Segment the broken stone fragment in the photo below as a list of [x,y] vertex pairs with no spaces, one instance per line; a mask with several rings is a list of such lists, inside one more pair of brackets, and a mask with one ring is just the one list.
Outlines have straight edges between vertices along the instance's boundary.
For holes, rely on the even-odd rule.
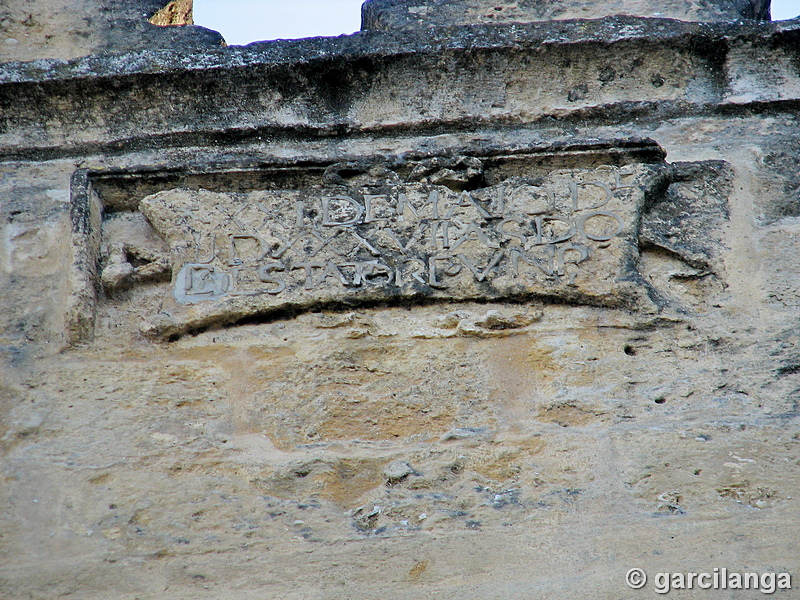
[[518,313],[508,317],[498,311],[490,310],[483,316],[474,322],[476,325],[485,329],[492,330],[500,330],[517,329],[531,324],[541,319],[542,313],[541,311]]
[[401,481],[410,475],[417,473],[408,463],[401,461],[393,461],[383,469],[383,474],[388,484],[394,484]]
[[433,325],[436,327],[444,329],[456,329],[461,321],[470,318],[470,312],[459,310],[459,311],[455,311],[442,316],[434,320]]
[[[101,280],[104,288],[109,291],[120,290],[137,283],[151,281],[159,281],[170,277],[172,266],[169,258],[157,252],[123,243],[113,243],[108,246],[106,265],[101,274]],[[134,261],[139,266],[134,266]]]
[[121,244],[116,244],[109,248],[109,258],[107,266],[102,271],[101,278],[104,288],[111,290],[122,288],[130,282],[135,270],[133,266],[128,261],[124,249]]
[[443,441],[452,441],[483,438],[481,437],[487,437],[490,432],[487,428],[463,427],[450,430],[440,439]]
[[346,337],[353,339],[358,339],[369,335],[373,335],[377,333],[377,325],[374,320],[365,315],[353,312],[342,315],[321,315],[315,323],[316,327],[326,329],[345,328],[349,328]]
[[459,336],[484,338],[503,337],[523,332],[525,327],[541,320],[543,314],[541,310],[526,310],[516,312],[508,316],[496,310],[490,310],[481,316],[477,316],[465,310],[458,310],[435,318],[432,322],[432,328],[425,328],[415,333],[414,337],[425,339],[455,337]]
[[491,310],[475,320],[464,319],[459,322],[456,331],[458,335],[466,337],[488,338],[495,337],[504,337],[519,332],[525,327],[541,319],[542,311],[521,312],[508,317],[497,311]]

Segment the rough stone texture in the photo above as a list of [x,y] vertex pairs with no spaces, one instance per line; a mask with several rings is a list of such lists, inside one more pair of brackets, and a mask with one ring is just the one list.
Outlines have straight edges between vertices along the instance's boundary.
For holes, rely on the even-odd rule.
[[[145,322],[143,333],[168,337],[268,313],[348,302],[522,299],[533,297],[644,310],[656,308],[634,267],[639,243],[638,228],[646,197],[665,187],[669,174],[656,166],[637,165],[552,171],[545,177],[535,177],[535,170],[524,166],[526,155],[517,155],[485,166],[478,158],[449,160],[452,169],[430,159],[407,166],[406,177],[380,163],[334,165],[316,186],[294,190],[273,190],[235,195],[185,189],[169,190],[144,198],[137,209],[171,251],[157,253],[128,236],[129,227],[108,227],[103,245],[108,249],[101,277],[107,292],[113,292],[172,272],[173,300]],[[137,219],[135,215],[118,214],[114,220]],[[601,162],[603,158],[589,153],[588,162]],[[462,187],[474,178],[470,191]],[[498,181],[487,186],[484,177]]]
[[149,20],[150,23],[160,26],[174,26],[193,25],[193,0],[174,0],[156,12]]
[[[11,599],[467,598],[640,600],[654,598],[657,572],[787,572],[795,588],[773,596],[793,599],[800,575],[797,541],[800,488],[800,403],[798,105],[800,98],[797,23],[684,23],[670,20],[617,17],[583,21],[441,28],[423,32],[368,32],[345,37],[177,52],[169,45],[138,51],[0,65],[0,532],[0,597]],[[280,310],[261,298],[242,311],[222,297],[181,305],[174,294],[195,233],[229,240],[211,259],[220,270],[275,262],[281,239],[252,240],[263,223],[281,235],[295,232],[279,201],[299,198],[308,231],[338,228],[356,244],[318,250],[367,258],[366,242],[399,232],[397,199],[422,191],[465,202],[457,228],[483,281],[462,261],[451,294],[417,281],[417,294],[395,294],[385,281],[355,286],[355,266],[306,293],[300,279]],[[570,211],[573,182],[580,202],[603,203],[608,195],[588,177],[609,187],[615,214],[624,215],[625,234],[580,242],[597,254],[565,270],[551,290],[494,294],[504,265],[473,259],[483,246],[537,252],[540,219]],[[668,597],[751,600],[760,590],[673,590]],[[383,233],[367,228],[365,190],[385,196]],[[598,301],[599,288],[636,291],[647,304]],[[500,225],[496,191],[515,185],[513,218]],[[153,338],[143,334],[158,316],[185,325]],[[624,583],[630,568],[645,568],[651,580],[638,592]],[[355,203],[329,201],[326,227],[321,199],[335,190]],[[429,226],[446,220],[418,204],[417,217]],[[412,259],[431,256],[403,236]],[[317,249],[298,242],[297,256]]]
[[670,18],[684,21],[715,22],[737,21],[743,19],[770,20],[770,2],[766,0],[574,0],[556,2],[552,0],[466,0],[455,2],[448,0],[367,0],[362,7],[362,29],[395,30],[428,28],[443,26],[495,23],[524,23],[549,20],[590,19],[621,15],[651,18]]
[[[155,48],[166,49],[198,50],[225,43],[217,32],[194,26],[164,28],[157,25],[191,25],[191,1],[167,2],[163,0],[86,0],[78,3],[73,0],[11,0],[0,5],[0,62],[17,61],[31,61],[37,59],[70,59],[89,55],[98,52],[117,52]],[[152,24],[147,20],[156,17]]]

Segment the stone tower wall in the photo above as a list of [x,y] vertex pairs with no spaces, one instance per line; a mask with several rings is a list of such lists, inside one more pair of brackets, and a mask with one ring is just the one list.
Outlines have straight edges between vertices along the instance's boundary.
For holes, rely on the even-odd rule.
[[[777,589],[774,597],[791,598],[800,584],[797,547],[800,449],[799,413],[800,197],[798,22],[760,22],[736,3],[686,3],[683,18],[661,18],[604,2],[587,14],[541,14],[542,4],[371,0],[364,8],[365,31],[348,36],[225,47],[220,35],[193,25],[159,27],[149,22],[163,2],[54,2],[13,0],[0,8],[0,258],[0,597],[5,599],[382,598],[646,599],[658,592],[659,573],[709,573],[670,598],[752,599],[762,591],[737,590],[731,574],[756,573],[764,590],[770,573],[791,575],[794,590]],[[189,22],[184,2],[160,14],[168,22]],[[650,577],[640,590],[625,584],[633,567]]]

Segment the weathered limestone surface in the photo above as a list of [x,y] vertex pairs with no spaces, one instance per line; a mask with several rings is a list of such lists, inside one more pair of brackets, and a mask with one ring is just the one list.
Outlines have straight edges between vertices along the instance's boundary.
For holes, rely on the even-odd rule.
[[742,19],[770,20],[770,3],[764,0],[570,0],[556,2],[552,0],[465,0],[457,2],[450,0],[369,0],[363,4],[362,23],[364,29],[396,30],[485,23],[534,22],[538,21],[576,19],[595,19],[603,17],[621,15],[651,18],[667,18],[685,21],[712,22],[738,21]]
[[[0,597],[4,599],[473,598],[651,600],[658,572],[789,572],[793,590],[776,590],[774,598],[793,598],[799,585],[800,475],[800,291],[800,160],[798,22],[695,22],[608,15],[600,19],[363,32],[353,36],[222,48],[216,36],[201,50],[185,27],[154,38],[133,37],[115,53],[93,54],[110,37],[98,25],[85,45],[58,46],[66,59],[0,63]],[[675,590],[668,597],[752,600],[760,590]],[[144,32],[159,3],[128,3]],[[626,573],[637,566],[651,577],[640,591],[626,586]],[[52,3],[14,3],[0,10],[45,14]]]
[[[309,308],[347,298],[348,302],[519,299],[538,297],[618,307],[655,308],[638,282],[640,276],[632,269],[638,250],[637,226],[648,194],[664,183],[657,167],[607,168],[550,172],[546,178],[522,178],[517,175],[524,167],[514,163],[498,183],[471,191],[450,189],[445,184],[455,172],[422,162],[410,174],[431,172],[440,185],[404,181],[385,166],[355,185],[326,185],[293,191],[266,191],[236,196],[188,189],[170,190],[144,198],[138,209],[170,248],[169,255],[149,257],[148,265],[136,268],[126,256],[144,256],[147,250],[126,241],[108,242],[110,248],[119,248],[119,259],[110,259],[101,276],[109,291],[162,274],[171,262],[174,285],[171,303],[147,322],[142,332],[162,336],[181,334],[201,327],[284,310]],[[465,162],[465,180],[484,169],[475,157]]]
[[191,2],[176,0],[167,4],[161,0],[87,0],[80,2],[72,0],[9,0],[0,4],[0,62],[45,59],[69,59],[101,52],[116,52],[154,48],[198,49],[221,44],[223,40],[218,33],[199,27],[178,27],[164,28],[156,25],[191,24]]

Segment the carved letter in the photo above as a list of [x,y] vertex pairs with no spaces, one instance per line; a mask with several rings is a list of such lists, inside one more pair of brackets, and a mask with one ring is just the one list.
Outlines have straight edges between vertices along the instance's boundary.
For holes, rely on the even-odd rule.
[[[558,249],[556,262],[557,274],[561,276],[565,274],[564,268],[566,264],[572,264],[577,265],[589,258],[589,249],[581,245],[570,245],[563,248]],[[577,252],[579,256],[575,259],[567,261],[565,257],[567,252]]]
[[258,272],[258,277],[262,282],[277,285],[277,288],[267,289],[267,293],[275,295],[279,294],[286,289],[286,283],[281,277],[273,276],[271,272],[278,271],[283,271],[284,267],[279,263],[269,263],[259,267]]
[[313,272],[313,268],[324,268],[326,265],[319,263],[311,263],[306,262],[302,263],[299,263],[291,268],[294,270],[299,269],[305,269],[305,280],[304,287],[309,290],[314,288],[318,284],[314,281]]
[[336,264],[332,261],[328,261],[325,266],[325,269],[320,279],[317,283],[317,285],[324,282],[327,278],[332,277],[342,283],[342,285],[347,286],[349,283],[339,269]]
[[480,242],[481,242],[486,246],[490,248],[499,248],[499,244],[490,240],[476,223],[472,222],[467,227],[462,236],[456,243],[451,246],[451,249],[456,249],[470,238],[470,234],[474,233]]
[[259,256],[250,259],[257,262],[262,260],[267,255],[268,251],[263,250],[267,246],[262,239],[256,236],[250,235],[240,235],[232,234],[229,236],[230,240],[230,253],[231,251],[230,262],[233,265],[242,264],[244,261],[237,254],[237,240],[254,240],[258,245],[259,250],[255,253]]
[[[323,226],[333,227],[336,226],[347,226],[352,225],[358,222],[364,214],[365,208],[360,204],[351,198],[346,196],[322,197]],[[349,210],[355,209],[355,216],[347,217],[345,213]],[[339,206],[331,208],[331,201],[339,201]]]
[[[621,217],[611,212],[597,211],[584,216],[578,221],[578,228],[583,235],[589,239],[596,241],[608,241],[622,232],[624,228],[624,224]],[[585,226],[588,220],[597,217],[603,216],[615,220],[617,223],[617,228],[613,233],[600,236],[587,233],[585,229]]]
[[404,193],[400,193],[398,196],[397,207],[396,209],[398,217],[398,222],[401,222],[405,221],[405,208],[408,207],[409,211],[412,212],[415,217],[419,217],[418,213],[415,207],[408,201],[408,196]]
[[512,249],[510,253],[512,262],[512,272],[515,278],[519,276],[519,266],[520,260],[529,265],[539,268],[545,275],[550,276],[554,275],[554,271],[552,267],[553,263],[553,247],[547,247],[550,252],[549,260],[550,266],[543,265],[536,257],[531,257],[520,251]]
[[439,203],[440,199],[438,190],[432,190],[429,195],[428,199],[428,203],[433,205],[433,219],[439,219]]
[[374,256],[381,256],[381,252],[372,246],[366,239],[359,235],[356,231],[352,229],[348,229],[351,235],[357,239],[358,243],[362,245]]
[[452,255],[442,255],[438,256],[430,256],[428,263],[428,286],[439,289],[444,289],[449,287],[442,282],[437,280],[436,265],[436,261],[447,260],[454,258]]
[[238,221],[236,218],[246,210],[250,205],[246,205],[235,212],[231,210],[227,210],[223,207],[218,205],[215,207],[217,211],[223,214],[226,218],[222,220],[219,224],[220,227],[225,226],[230,221],[242,231],[246,231],[247,227]]
[[315,256],[331,242],[337,236],[345,230],[338,228],[327,238],[321,233],[314,228],[309,232],[321,242],[321,244],[311,251],[310,256]]
[[420,222],[415,228],[411,236],[405,245],[398,237],[397,234],[388,228],[381,230],[381,233],[385,234],[395,243],[400,251],[404,254],[406,254],[413,244],[421,240],[423,233],[430,225],[426,222]]
[[523,246],[527,240],[526,236],[517,233],[506,231],[503,227],[505,224],[510,222],[515,223],[522,227],[523,221],[519,219],[513,218],[507,218],[502,221],[496,226],[496,230],[502,235],[508,236],[510,238],[514,238],[518,239]]
[[[583,210],[593,210],[604,206],[612,199],[612,192],[609,186],[599,181],[594,181],[577,183],[573,181],[570,185],[572,194],[573,208],[574,211]],[[579,208],[578,203],[578,186],[595,186],[601,188],[605,193],[605,199],[596,205],[591,207]]]
[[210,266],[201,264],[186,264],[177,275],[174,296],[179,303],[188,304],[205,300],[214,300],[226,295],[230,287],[230,278],[227,273]]
[[615,174],[615,185],[614,190],[618,190],[628,188],[633,188],[637,185],[626,184],[622,184],[621,177],[628,176],[633,176],[636,174],[631,172],[625,171],[617,171]]
[[[371,261],[364,263],[360,263],[360,274],[364,282],[371,285],[387,285],[392,283],[393,273],[389,267],[376,261]],[[376,281],[375,277],[385,276],[387,278],[383,281]]]
[[[418,267],[416,271],[409,273],[412,277],[421,283],[426,284],[426,280],[419,275],[427,270],[427,265],[420,259],[412,258],[404,261],[404,264],[413,263]],[[398,286],[400,286],[402,282],[401,278],[398,274],[397,281]]]
[[[491,216],[481,205],[476,202],[469,192],[465,191],[460,195],[458,206],[465,207],[472,206],[476,208],[481,216],[486,219],[492,218]],[[454,209],[452,209],[447,216],[450,217]]]
[[195,263],[200,264],[209,264],[217,258],[216,243],[216,234],[214,233],[210,234],[211,240],[211,248],[209,257],[206,259],[200,259],[200,240],[201,236],[200,232],[193,231],[192,233],[195,244]]
[[364,195],[365,208],[366,208],[364,223],[369,223],[387,219],[389,217],[375,217],[374,212],[373,201],[380,199],[388,199],[388,196],[384,195]]
[[477,281],[482,282],[493,268],[498,264],[505,254],[505,250],[499,250],[492,258],[484,270],[480,271],[465,255],[461,254],[457,255],[460,260],[471,270]]
[[[537,232],[535,244],[537,245],[548,244],[555,244],[566,241],[572,238],[575,232],[575,226],[571,221],[558,217],[539,217],[535,217],[535,221]],[[548,239],[543,239],[543,226],[545,221],[559,221],[567,224],[569,227],[568,233],[560,237]]]

